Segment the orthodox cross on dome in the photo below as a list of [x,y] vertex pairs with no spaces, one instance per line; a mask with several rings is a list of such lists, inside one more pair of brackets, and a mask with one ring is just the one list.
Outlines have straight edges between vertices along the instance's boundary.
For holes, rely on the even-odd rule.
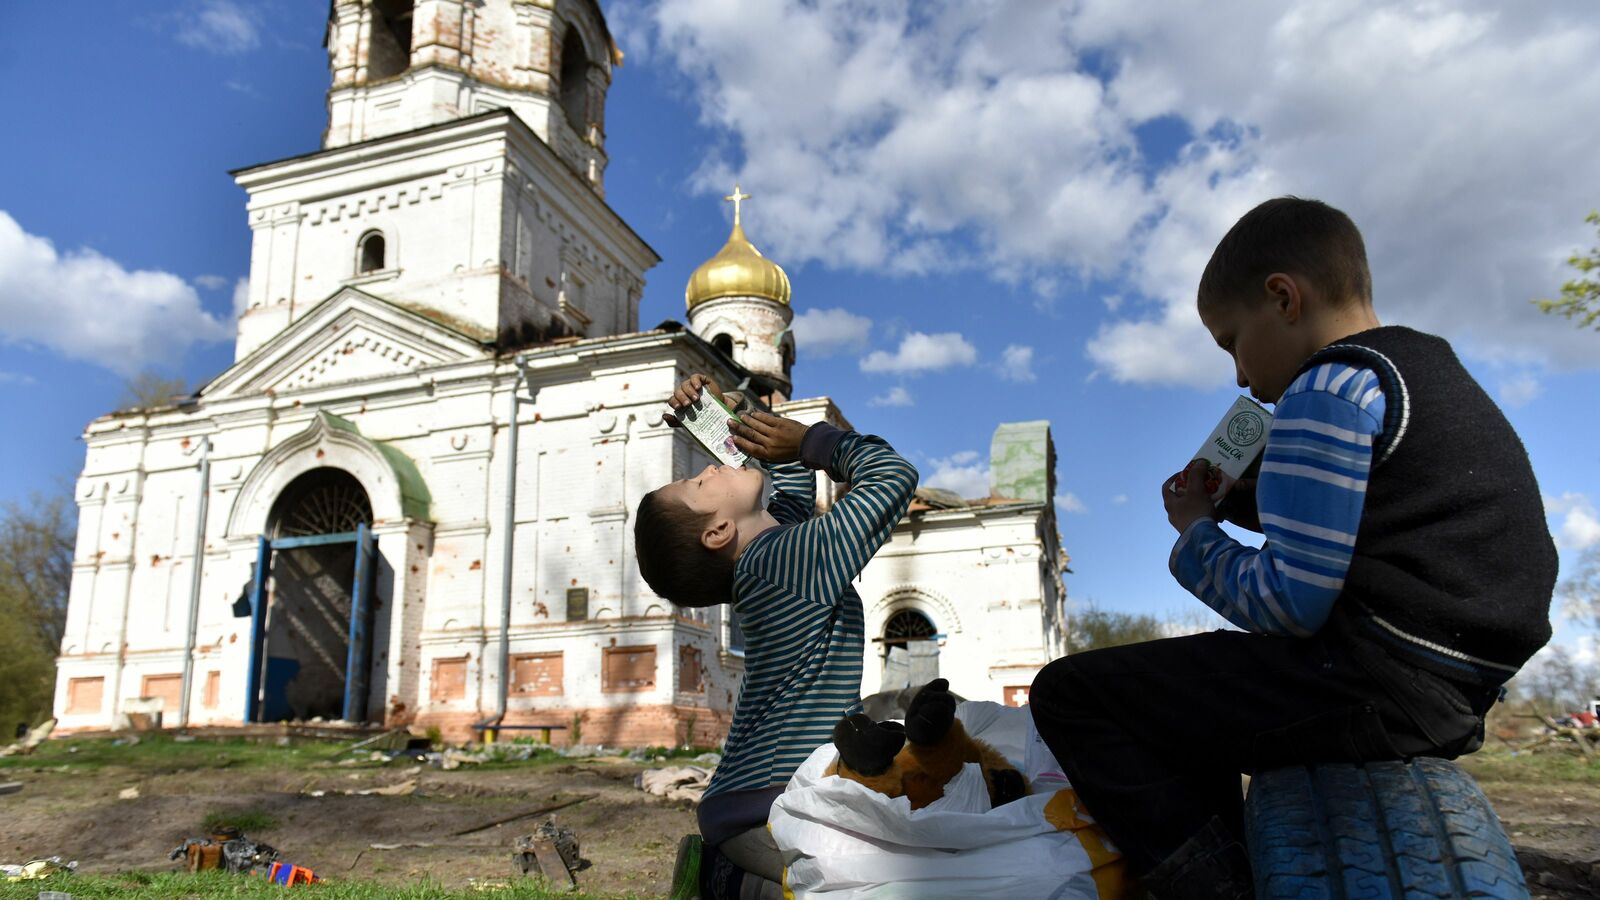
[[733,193],[722,198],[726,201],[734,203],[734,225],[737,226],[741,224],[741,205],[742,201],[750,199],[752,195],[742,192],[740,186],[736,183]]

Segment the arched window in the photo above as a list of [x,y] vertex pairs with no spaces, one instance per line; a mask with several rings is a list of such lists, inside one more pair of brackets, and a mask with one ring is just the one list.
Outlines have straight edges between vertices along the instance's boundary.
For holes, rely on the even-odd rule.
[[386,242],[382,233],[377,231],[370,231],[363,235],[359,242],[358,274],[366,274],[384,270],[386,266]]
[[883,651],[885,655],[894,647],[906,648],[909,643],[918,642],[932,638],[936,633],[933,623],[923,613],[910,609],[903,609],[892,614],[885,623],[883,635]]
[[560,82],[560,103],[571,126],[581,137],[586,133],[588,124],[587,107],[587,73],[589,62],[581,36],[576,27],[568,26],[562,41],[562,58],[559,76]]
[[275,503],[269,516],[269,533],[275,538],[354,532],[359,524],[372,522],[371,504],[363,487],[356,478],[343,470],[330,467],[318,467],[298,476],[284,490]]
[[721,334],[714,337],[711,342],[714,348],[730,359],[732,359],[733,353],[733,344],[732,337],[727,334]]
[[413,0],[375,0],[372,7],[372,16],[368,52],[368,79],[375,80],[396,76],[409,68],[412,37]]

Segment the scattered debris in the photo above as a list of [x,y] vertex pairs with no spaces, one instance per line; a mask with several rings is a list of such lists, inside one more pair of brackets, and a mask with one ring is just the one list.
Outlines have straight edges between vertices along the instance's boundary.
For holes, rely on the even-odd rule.
[[138,786],[133,786],[121,790],[118,795],[118,800],[131,800],[140,798],[140,790]]
[[23,782],[0,782],[0,795],[5,795],[19,792],[23,786]]
[[417,785],[417,779],[413,778],[396,784],[386,786],[363,789],[326,790],[322,789],[307,791],[304,795],[316,798],[323,797],[331,794],[347,796],[408,796],[415,792]]
[[545,806],[489,821],[473,827],[454,832],[451,836],[461,836],[478,832],[493,827],[522,819],[553,812],[595,798],[598,794],[586,794],[566,801]]
[[644,770],[635,777],[635,787],[670,800],[688,800],[694,803],[699,803],[711,779],[712,769],[696,766],[680,766]]
[[66,892],[50,890],[45,890],[38,893],[36,900],[74,900],[73,894]]
[[346,748],[344,752],[352,752],[370,748],[376,751],[401,751],[412,748],[415,743],[419,741],[425,750],[428,746],[427,738],[414,738],[405,727],[384,732],[357,742]]
[[[571,890],[576,888],[576,882],[571,870],[571,865],[553,840],[536,833],[518,840],[512,857],[513,869],[525,875],[540,875],[558,890]],[[574,837],[572,843],[574,858],[576,855],[576,842]],[[569,835],[571,830],[561,829]]]
[[576,886],[572,873],[589,867],[588,861],[581,858],[576,834],[571,828],[557,826],[551,818],[529,835],[516,839],[512,858],[513,870],[524,875],[540,874],[558,886]]
[[272,862],[266,874],[269,880],[282,885],[289,886],[317,883],[319,880],[311,869],[296,865],[279,862]]
[[38,726],[29,730],[25,737],[0,750],[0,757],[29,754],[50,735],[56,724],[56,719],[51,718]]
[[215,869],[221,869],[233,874],[247,874],[277,862],[280,853],[269,845],[246,838],[239,829],[229,827],[216,830],[207,838],[187,839],[170,853],[169,859],[185,858],[187,871],[192,872]]
[[141,742],[141,738],[136,734],[128,734],[130,735],[121,736],[115,739],[111,743],[112,746],[120,747],[127,746],[136,746]]
[[78,861],[64,862],[58,855],[46,858],[34,859],[20,865],[0,864],[0,874],[6,882],[18,882],[43,879],[56,874],[71,874],[77,870]]

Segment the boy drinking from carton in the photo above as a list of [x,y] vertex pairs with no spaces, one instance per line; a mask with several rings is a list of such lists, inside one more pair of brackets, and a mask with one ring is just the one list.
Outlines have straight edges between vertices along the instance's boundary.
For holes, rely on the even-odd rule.
[[1088,806],[1157,897],[1249,897],[1239,774],[1291,764],[1457,756],[1482,746],[1484,716],[1504,684],[1549,637],[1548,608],[1556,576],[1556,556],[1527,454],[1506,419],[1441,338],[1377,321],[1362,236],[1346,215],[1320,202],[1287,197],[1264,202],[1239,220],[1218,245],[1199,283],[1198,314],[1220,348],[1234,360],[1238,384],[1276,408],[1252,499],[1245,481],[1223,502],[1231,518],[1266,534],[1262,548],[1243,547],[1218,528],[1219,512],[1204,490],[1205,463],[1199,461],[1161,486],[1167,517],[1179,534],[1169,562],[1176,580],[1244,632],[1217,632],[1089,652],[1056,660],[1038,675],[1029,697],[1037,727]]
[[[700,607],[726,603],[738,612],[745,637],[745,676],[722,757],[698,810],[701,831],[710,852],[702,862],[703,897],[740,896],[741,882],[752,897],[750,874],[770,882],[781,897],[782,859],[765,826],[771,805],[799,764],[830,738],[840,718],[859,712],[865,627],[861,601],[851,582],[888,537],[908,507],[919,479],[915,468],[880,438],[843,431],[821,422],[808,427],[770,413],[751,411],[728,423],[738,450],[770,465],[772,494],[764,497],[762,471],[753,467],[714,466],[653,491],[640,501],[635,528],[640,573],[654,591],[679,606]],[[815,518],[815,470],[822,470],[851,488],[825,515]],[[695,404],[703,389],[722,399],[715,382],[697,373],[680,385],[669,403],[680,412]]]

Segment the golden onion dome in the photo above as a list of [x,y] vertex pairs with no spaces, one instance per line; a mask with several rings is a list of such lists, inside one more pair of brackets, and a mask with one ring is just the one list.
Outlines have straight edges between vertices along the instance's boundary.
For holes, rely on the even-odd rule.
[[692,310],[702,303],[725,297],[756,297],[784,304],[790,303],[791,288],[788,276],[780,266],[763,256],[745,235],[740,220],[740,203],[751,195],[742,193],[736,184],[734,193],[725,199],[734,203],[735,211],[733,228],[727,241],[718,253],[701,265],[692,273],[685,290],[687,309]]

